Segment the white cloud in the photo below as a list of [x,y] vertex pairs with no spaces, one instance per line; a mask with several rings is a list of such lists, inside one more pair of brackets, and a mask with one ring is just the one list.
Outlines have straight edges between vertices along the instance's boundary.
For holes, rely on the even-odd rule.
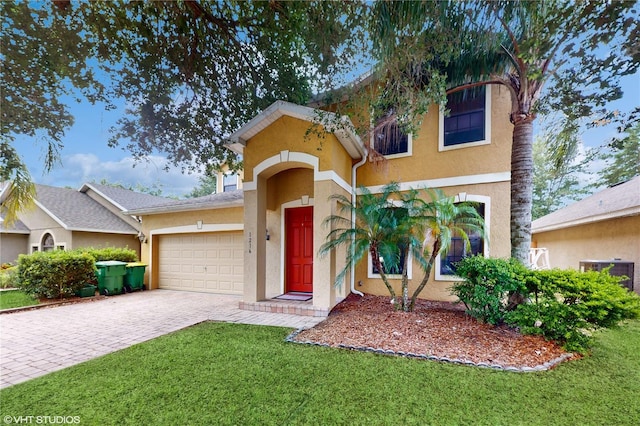
[[99,182],[105,180],[110,183],[119,183],[126,187],[139,185],[143,187],[153,188],[155,184],[162,191],[162,195],[182,196],[191,191],[198,183],[199,174],[183,174],[180,168],[170,166],[167,172],[164,167],[169,164],[166,158],[159,156],[149,156],[146,161],[137,162],[131,157],[126,157],[116,161],[102,161],[97,155],[88,153],[78,153],[63,157],[62,166],[56,167],[50,174],[42,176],[34,176],[36,182],[53,186],[78,188],[84,183],[92,181]]

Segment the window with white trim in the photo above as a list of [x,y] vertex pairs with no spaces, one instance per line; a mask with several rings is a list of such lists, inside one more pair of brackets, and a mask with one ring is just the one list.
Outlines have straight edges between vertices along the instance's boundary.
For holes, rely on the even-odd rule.
[[[402,279],[402,265],[404,265],[405,257],[404,250],[399,246],[397,264],[392,264],[387,268],[382,256],[380,256],[380,262],[388,278],[393,279]],[[380,274],[372,260],[371,254],[369,251],[368,258],[369,263],[368,272],[368,278],[380,278]],[[412,277],[412,261],[411,252],[407,255],[409,256],[407,264],[407,275],[410,280]],[[388,207],[399,214],[407,214],[405,209],[398,207]]]
[[486,144],[490,143],[490,86],[479,86],[474,88],[447,95],[447,103],[446,108],[450,113],[446,116],[440,112],[439,146],[440,150],[446,150]]
[[55,242],[53,236],[49,233],[45,233],[42,238],[40,246],[41,246],[42,251],[51,251],[55,249]]
[[[373,144],[376,151],[385,157],[392,158],[412,155],[412,136],[403,132],[401,128],[395,120],[382,126],[373,133]],[[391,111],[377,121],[378,124],[384,120],[388,120],[388,118],[392,112]]]
[[[440,262],[440,270],[443,275],[455,275],[456,269],[456,263],[466,257],[485,253],[484,252],[484,239],[480,233],[476,231],[468,231],[467,235],[469,239],[469,246],[467,246],[466,241],[457,232],[452,236],[450,248],[446,255],[441,257]],[[484,210],[484,204],[479,204],[475,206],[478,213],[483,219],[485,217]]]
[[490,217],[490,198],[485,196],[473,195],[469,195],[462,193],[456,197],[456,202],[473,202],[479,215],[484,219],[484,238],[478,231],[471,231],[467,232],[470,242],[470,247],[467,246],[464,240],[460,235],[454,234],[452,238],[450,249],[446,255],[439,254],[436,259],[435,270],[436,280],[461,280],[455,274],[455,263],[466,257],[476,255],[482,255],[486,257],[489,255],[488,244]]
[[238,188],[238,174],[236,173],[230,173],[228,174],[224,174],[223,177],[223,192],[227,192],[235,190]]

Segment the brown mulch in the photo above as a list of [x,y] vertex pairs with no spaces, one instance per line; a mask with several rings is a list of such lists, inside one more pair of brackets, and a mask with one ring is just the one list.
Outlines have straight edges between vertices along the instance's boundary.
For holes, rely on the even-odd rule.
[[299,342],[309,342],[337,347],[342,346],[378,349],[467,361],[475,363],[519,368],[539,366],[569,355],[557,343],[546,340],[540,336],[524,335],[512,328],[481,323],[465,313],[463,304],[419,300],[413,312],[407,313],[394,310],[389,297],[366,295],[362,297],[352,294],[333,309],[327,319],[313,328],[300,332],[292,340]]

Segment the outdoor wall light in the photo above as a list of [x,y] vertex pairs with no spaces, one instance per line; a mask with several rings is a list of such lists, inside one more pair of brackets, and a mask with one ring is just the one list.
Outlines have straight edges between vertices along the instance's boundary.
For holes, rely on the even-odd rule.
[[269,241],[270,239],[270,235],[268,229],[266,229],[266,240]]
[[309,203],[309,196],[307,195],[303,195],[301,198],[301,204],[304,205],[308,205]]
[[197,220],[196,225],[198,230],[202,229],[203,221],[201,220]]
[[138,238],[141,244],[147,242],[147,239],[145,235],[140,231],[139,230],[138,237]]

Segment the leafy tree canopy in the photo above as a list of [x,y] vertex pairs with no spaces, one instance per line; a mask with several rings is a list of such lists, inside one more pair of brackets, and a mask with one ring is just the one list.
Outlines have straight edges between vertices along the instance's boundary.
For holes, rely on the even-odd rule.
[[217,190],[217,177],[209,175],[202,175],[198,180],[198,186],[194,187],[191,192],[185,195],[186,198],[195,198],[215,194]]
[[598,157],[606,163],[600,174],[600,179],[598,183],[601,185],[610,186],[630,180],[636,176],[640,175],[640,124],[638,124],[628,131],[626,136],[620,140],[616,139],[610,143]]
[[58,0],[50,3],[10,1],[1,3],[3,43],[2,62],[2,137],[11,141],[16,134],[45,137],[48,144],[46,167],[51,168],[63,143],[64,132],[74,123],[66,104],[77,91],[91,102],[104,101],[109,109],[115,99],[125,99],[127,110],[112,131],[111,146],[123,144],[138,159],[154,151],[164,152],[173,163],[189,169],[213,167],[222,162],[234,165],[235,155],[223,147],[224,138],[277,99],[305,103],[313,92],[335,82],[334,77],[353,68],[352,59],[362,51],[354,48],[362,37],[354,30],[364,8],[357,3],[316,1],[308,2],[189,1],[144,2],[123,0],[100,2]]
[[531,221],[533,182],[533,121],[541,107],[563,112],[568,122],[573,123],[580,118],[605,113],[607,103],[620,97],[619,77],[635,73],[640,66],[640,50],[637,42],[640,26],[635,2],[613,1],[591,1],[575,2],[564,0],[527,1],[470,1],[407,2],[379,1],[375,3],[372,32],[374,50],[379,56],[380,71],[385,77],[380,93],[379,114],[393,104],[398,120],[408,129],[415,132],[425,111],[435,102],[444,105],[444,95],[487,84],[503,85],[511,94],[510,120],[514,125],[511,153],[511,234],[512,256],[526,264],[531,243]]

